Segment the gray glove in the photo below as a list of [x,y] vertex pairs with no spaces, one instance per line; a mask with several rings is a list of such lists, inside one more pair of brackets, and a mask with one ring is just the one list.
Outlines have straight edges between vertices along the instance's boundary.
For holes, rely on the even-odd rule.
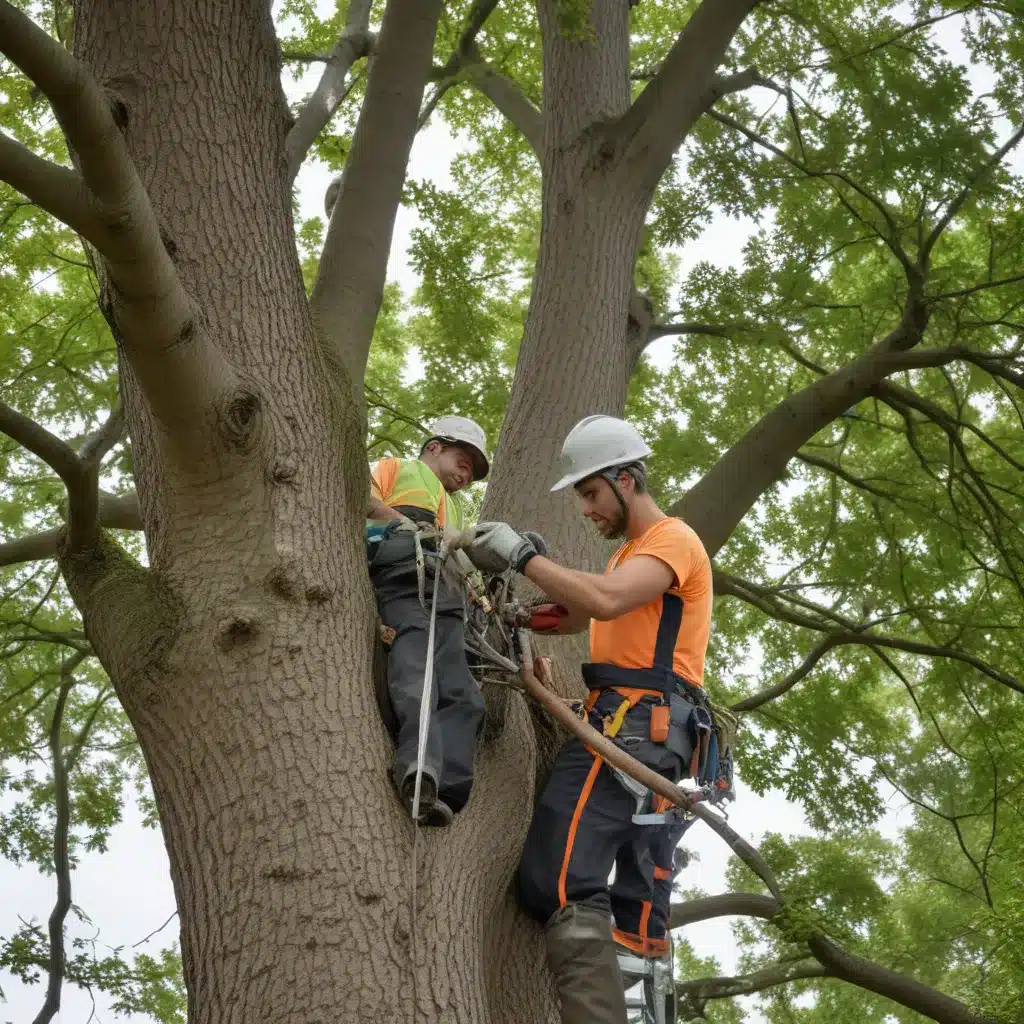
[[530,541],[533,545],[537,554],[544,556],[548,556],[548,548],[542,535],[534,531],[522,531],[522,536],[526,539]]
[[[478,523],[474,530],[474,538],[466,550],[467,555],[476,567],[485,573],[500,574],[512,567],[521,573],[529,560],[539,553],[534,540],[519,533],[506,523],[498,522]],[[542,546],[544,541],[535,534],[540,541]]]

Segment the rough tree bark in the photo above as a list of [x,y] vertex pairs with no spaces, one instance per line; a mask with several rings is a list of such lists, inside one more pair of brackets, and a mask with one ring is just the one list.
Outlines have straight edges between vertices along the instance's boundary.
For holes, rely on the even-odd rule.
[[[347,1019],[534,1023],[555,1016],[538,928],[518,913],[509,886],[533,806],[537,740],[522,699],[509,701],[500,738],[480,750],[473,801],[449,832],[420,836],[416,894],[412,893],[413,832],[386,779],[390,752],[370,685],[373,613],[359,536],[366,485],[359,388],[382,286],[393,222],[430,59],[440,0],[391,0],[375,48],[364,109],[332,216],[317,286],[307,304],[295,251],[288,186],[298,156],[279,82],[279,54],[268,7],[260,0],[180,0],[136,5],[129,20],[115,0],[76,0],[75,53],[96,84],[52,51],[33,61],[3,46],[48,95],[67,130],[82,180],[67,172],[31,186],[36,166],[18,151],[4,169],[95,245],[101,257],[105,312],[119,342],[123,394],[151,568],[143,571],[95,530],[73,546],[57,536],[60,563],[91,640],[140,738],[161,815],[178,905],[191,1021],[319,1021],[343,1011]],[[545,154],[544,239],[524,351],[490,504],[515,520],[555,524],[555,546],[578,564],[594,563],[593,551],[544,493],[532,466],[554,467],[558,439],[582,414],[621,409],[633,356],[623,343],[636,248],[649,195],[622,171],[615,146],[592,127],[629,111],[627,4],[601,0],[592,9],[597,42],[562,38],[549,0],[541,8],[551,102],[542,125]],[[531,389],[543,376],[577,383],[554,402]],[[77,129],[76,96],[91,118]],[[63,197],[69,183],[82,195],[73,205]]]
[[[69,487],[69,528],[22,545],[36,554],[54,547],[93,644],[138,734],[158,802],[179,906],[190,1021],[310,1024],[328,1019],[529,1024],[554,1018],[539,929],[516,910],[509,886],[532,809],[539,750],[531,715],[518,695],[507,700],[501,734],[479,750],[474,798],[450,831],[422,835],[418,842],[386,779],[390,750],[371,685],[374,614],[360,537],[367,483],[360,391],[408,154],[419,118],[441,0],[390,0],[374,49],[363,112],[334,207],[315,294],[307,304],[295,249],[288,187],[308,131],[294,135],[279,82],[279,51],[266,0],[164,0],[133,4],[130,18],[117,0],[76,0],[75,52],[96,83],[0,0],[0,46],[50,99],[73,148],[78,172],[56,168],[0,136],[0,175],[77,229],[99,252],[106,314],[118,339],[124,407],[133,446],[139,505],[96,499],[94,451],[75,451],[12,420],[11,433],[58,471]],[[484,513],[545,530],[557,553],[576,566],[599,566],[602,552],[578,523],[569,497],[548,494],[563,434],[584,414],[622,411],[629,375],[649,326],[633,290],[633,268],[644,217],[657,180],[696,119],[718,96],[714,75],[731,37],[757,0],[705,0],[639,101],[630,103],[628,5],[621,0],[593,0],[586,36],[566,38],[554,0],[539,0],[545,67],[545,110],[525,104],[508,81],[481,68],[470,77],[511,117],[525,120],[543,170],[542,239],[526,331]],[[145,527],[151,570],[136,566],[95,526],[124,523],[138,512]],[[822,390],[838,408],[853,395],[823,383],[794,439],[815,432]],[[698,488],[686,500],[695,521],[715,511]],[[732,502],[737,520],[774,476]],[[882,375],[865,374],[855,383],[868,390]]]

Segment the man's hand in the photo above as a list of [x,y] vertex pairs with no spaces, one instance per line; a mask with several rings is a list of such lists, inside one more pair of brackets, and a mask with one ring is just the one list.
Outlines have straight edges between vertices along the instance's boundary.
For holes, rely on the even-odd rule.
[[536,543],[528,537],[519,533],[506,523],[499,522],[479,523],[474,530],[474,538],[466,550],[467,555],[477,568],[484,572],[497,575],[513,568],[521,572],[529,560],[539,553]]
[[405,518],[403,515],[387,505],[378,498],[371,495],[366,514],[368,519],[385,522],[395,520],[401,520]]

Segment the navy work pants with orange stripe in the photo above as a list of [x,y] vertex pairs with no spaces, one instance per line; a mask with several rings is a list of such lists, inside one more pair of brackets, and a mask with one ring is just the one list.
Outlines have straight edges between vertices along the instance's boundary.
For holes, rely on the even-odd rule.
[[[519,868],[519,898],[525,910],[543,924],[566,903],[583,903],[614,916],[618,939],[640,951],[657,952],[666,938],[675,848],[686,826],[680,824],[638,825],[631,820],[637,803],[610,769],[574,737],[562,747],[531,822]],[[656,744],[640,742],[626,750],[675,783],[682,777],[682,760]],[[604,717],[613,713],[623,698],[611,692],[601,695],[590,715],[591,724],[600,730]],[[639,704],[626,714],[627,732],[642,733],[651,708]],[[609,889],[608,881],[613,865],[616,869],[615,884]]]

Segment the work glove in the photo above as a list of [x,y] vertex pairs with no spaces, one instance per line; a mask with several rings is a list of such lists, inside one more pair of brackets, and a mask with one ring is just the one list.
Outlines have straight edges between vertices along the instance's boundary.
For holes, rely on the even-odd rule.
[[555,633],[563,618],[569,614],[568,609],[558,604],[547,603],[536,606],[532,610],[531,618],[528,623],[528,627],[531,631],[541,633]]
[[548,551],[547,545],[542,535],[534,531],[521,531],[522,537],[529,540],[533,545],[537,554],[547,557]]
[[[512,567],[521,573],[529,559],[540,553],[533,539],[516,531],[506,523],[499,522],[477,523],[472,541],[466,549],[467,555],[477,568],[489,574],[498,575]],[[546,546],[539,535],[534,535],[545,550]]]

